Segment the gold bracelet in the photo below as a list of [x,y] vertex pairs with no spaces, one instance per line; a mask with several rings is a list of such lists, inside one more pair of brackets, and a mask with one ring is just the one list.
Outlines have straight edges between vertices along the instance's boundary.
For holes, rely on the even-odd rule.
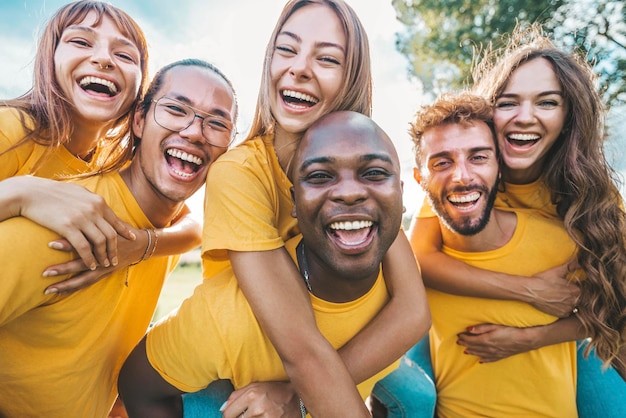
[[136,265],[141,262],[145,260],[148,253],[152,244],[152,238],[151,229],[144,229],[146,232],[148,236],[148,242],[145,250],[143,254],[140,259],[139,259],[135,262],[130,264],[129,267]]
[[150,250],[150,254],[146,259],[153,257],[153,256],[155,253],[157,247],[158,241],[158,235],[155,229],[151,229],[151,230],[154,235],[154,242],[151,252]]

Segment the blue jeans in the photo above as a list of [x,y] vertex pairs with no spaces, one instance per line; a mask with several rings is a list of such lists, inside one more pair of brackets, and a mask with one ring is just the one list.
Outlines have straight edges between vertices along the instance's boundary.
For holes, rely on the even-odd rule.
[[[433,418],[436,401],[436,393],[430,356],[428,336],[426,336],[406,353],[397,369],[378,382],[373,389],[373,395],[386,406],[389,418]],[[586,360],[582,354],[587,343],[583,341],[578,345],[577,371],[578,375],[577,390],[577,405],[580,418],[605,418],[626,417],[626,383],[613,368],[602,371],[600,361],[593,351]],[[220,407],[228,397],[233,388],[229,381],[216,381],[200,392],[183,395],[184,418],[221,418]]]

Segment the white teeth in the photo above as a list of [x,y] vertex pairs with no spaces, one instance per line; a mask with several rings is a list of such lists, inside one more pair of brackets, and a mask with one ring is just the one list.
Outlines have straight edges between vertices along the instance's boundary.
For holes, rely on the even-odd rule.
[[185,161],[198,165],[202,165],[204,161],[200,158],[196,156],[177,149],[169,149],[165,152],[171,156],[179,159]]
[[353,230],[367,228],[371,227],[374,223],[371,221],[353,221],[349,222],[335,222],[330,225],[330,229],[341,230]]
[[475,201],[479,199],[481,193],[475,192],[468,195],[464,195],[460,196],[458,195],[454,195],[449,197],[448,200],[453,203],[467,203]]
[[173,168],[172,170],[178,175],[182,177],[190,177],[195,173],[188,173],[182,172]]
[[290,90],[284,90],[282,94],[285,96],[292,97],[298,99],[298,100],[307,101],[314,104],[318,103],[319,100],[316,98],[307,94]]
[[117,88],[114,83],[110,81],[96,77],[92,76],[88,76],[83,78],[80,82],[80,86],[85,86],[89,84],[98,84],[106,86],[110,91],[112,94],[116,94],[118,92]]
[[515,133],[517,134],[512,134],[508,135],[509,138],[514,140],[521,141],[532,141],[540,139],[540,136],[535,134],[527,134]]

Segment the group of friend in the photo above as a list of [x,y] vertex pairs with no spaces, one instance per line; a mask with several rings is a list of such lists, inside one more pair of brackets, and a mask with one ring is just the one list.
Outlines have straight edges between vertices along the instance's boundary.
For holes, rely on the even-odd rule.
[[[403,416],[584,416],[580,391],[584,380],[610,379],[615,396],[626,396],[626,284],[626,221],[614,174],[603,155],[604,114],[591,67],[577,56],[557,49],[537,26],[517,29],[506,48],[488,52],[474,72],[475,85],[467,92],[443,95],[418,111],[409,128],[415,151],[414,176],[427,195],[406,236],[401,227],[403,208],[399,160],[390,137],[371,119],[372,91],[368,38],[358,17],[344,0],[288,0],[267,45],[257,105],[249,133],[235,145],[238,106],[235,89],[225,74],[207,61],[191,58],[168,64],[147,81],[147,42],[137,23],[121,9],[100,1],[80,0],[61,7],[48,23],[38,44],[32,90],[0,107],[0,263],[5,268],[0,300],[0,417],[106,417],[119,396],[129,417],[220,416],[228,417],[283,416],[348,417],[389,416],[394,412],[383,394],[386,382],[400,375],[414,348],[425,344],[435,394],[430,407]],[[202,244],[202,282],[177,310],[149,326],[164,280],[181,254]],[[204,224],[194,222],[184,201],[205,185]],[[605,365],[584,369],[580,365],[598,357]],[[226,398],[218,397],[219,383],[226,383]]]

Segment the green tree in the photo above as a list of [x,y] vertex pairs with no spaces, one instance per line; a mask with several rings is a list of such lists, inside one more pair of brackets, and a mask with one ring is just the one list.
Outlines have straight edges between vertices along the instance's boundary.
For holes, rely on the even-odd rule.
[[624,0],[450,0],[392,0],[399,21],[404,24],[406,31],[396,34],[396,47],[409,60],[409,74],[420,80],[425,91],[435,94],[456,89],[471,83],[471,67],[473,59],[490,43],[497,47],[502,34],[510,33],[518,22],[540,22],[554,38],[557,44],[567,50],[577,49],[583,51],[594,66],[599,76],[599,82],[607,105],[626,105],[626,8]]

